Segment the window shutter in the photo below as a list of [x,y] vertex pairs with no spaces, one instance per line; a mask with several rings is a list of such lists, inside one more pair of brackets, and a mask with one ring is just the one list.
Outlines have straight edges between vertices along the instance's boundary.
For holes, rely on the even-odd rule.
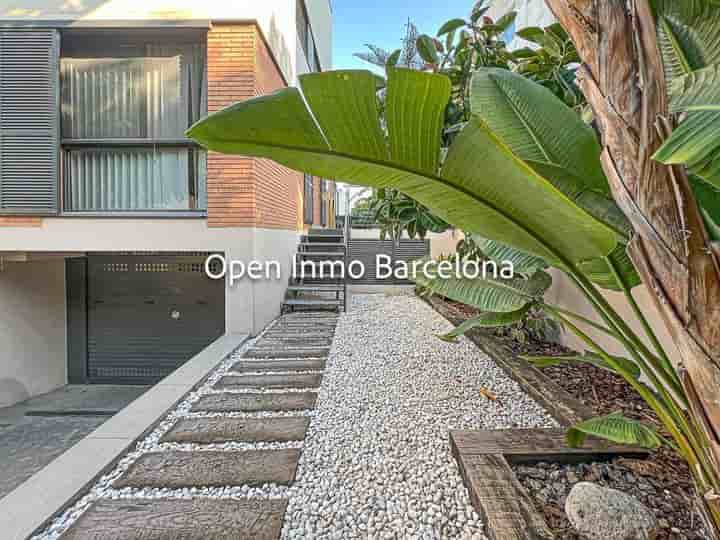
[[54,214],[58,209],[59,157],[59,109],[58,100],[59,78],[59,35],[56,30],[46,29],[0,30],[0,212],[20,214],[25,213]]

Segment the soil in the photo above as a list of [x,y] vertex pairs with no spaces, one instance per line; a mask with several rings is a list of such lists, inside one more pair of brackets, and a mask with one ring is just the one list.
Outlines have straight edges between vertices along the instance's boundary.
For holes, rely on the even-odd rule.
[[[662,529],[657,540],[703,540],[709,538],[699,515],[694,508],[694,490],[691,476],[686,464],[674,450],[661,447],[646,460],[618,459],[608,463],[587,463],[565,466],[555,463],[542,463],[532,466],[515,466],[517,476],[531,495],[559,540],[579,540],[564,512],[565,500],[573,485],[580,481],[589,481],[632,494],[653,511]],[[662,431],[654,413],[639,396],[621,377],[591,365],[579,364],[542,368],[541,372],[592,409],[599,416],[620,410],[626,416],[650,423]],[[572,351],[561,345],[535,341],[530,336],[520,341],[506,332],[483,330],[483,335],[491,337],[515,355],[562,355]],[[433,296],[430,302],[444,315],[456,322],[475,315],[479,312],[468,306]]]

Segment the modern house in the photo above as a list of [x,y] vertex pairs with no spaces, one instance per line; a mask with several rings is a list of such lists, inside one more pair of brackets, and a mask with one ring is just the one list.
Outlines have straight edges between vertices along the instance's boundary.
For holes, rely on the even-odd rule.
[[[132,383],[158,380],[225,332],[256,333],[280,312],[291,260],[302,232],[308,227],[334,227],[334,182],[297,173],[267,160],[208,154],[183,136],[185,129],[203,116],[238,101],[295,84],[299,74],[331,67],[331,8],[328,0],[0,0],[0,407],[69,383]],[[234,285],[205,276],[204,260],[215,252],[238,261],[279,261],[283,267],[282,280],[244,280]]]

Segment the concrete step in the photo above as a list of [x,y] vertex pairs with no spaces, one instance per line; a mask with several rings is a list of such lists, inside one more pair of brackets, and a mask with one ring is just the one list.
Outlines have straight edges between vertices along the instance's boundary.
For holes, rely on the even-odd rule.
[[243,538],[257,540],[275,540],[280,537],[284,516],[288,501],[283,499],[260,500],[256,499],[237,500],[196,498],[192,499],[139,499],[101,500],[93,503],[67,531],[60,536],[61,540],[172,540],[176,539],[191,540],[234,540]]
[[317,388],[321,385],[322,379],[322,374],[269,374],[265,375],[227,375],[223,377],[216,383],[215,388],[219,389],[223,389],[244,388],[242,389],[255,388],[280,389],[287,388]]
[[341,299],[324,298],[312,299],[291,299],[293,298],[284,300],[283,305],[293,307],[305,307],[328,308],[336,308],[344,305],[344,301]]
[[232,394],[226,393],[205,395],[192,405],[191,411],[196,412],[255,412],[266,411],[270,412],[287,411],[296,411],[314,409],[317,399],[317,392],[291,392],[287,393],[250,393]]
[[286,442],[303,440],[309,424],[309,417],[301,417],[238,418],[185,418],[180,420],[161,438],[161,442],[209,444],[231,442]]
[[147,453],[142,455],[113,483],[113,487],[120,489],[126,487],[140,488],[149,487],[178,489],[194,487],[220,487],[245,485],[258,486],[268,483],[276,483],[282,485],[290,485],[294,480],[300,453],[299,449],[281,449],[275,450],[222,451],[196,451],[190,452],[176,451]]
[[285,371],[323,370],[326,365],[326,360],[317,358],[315,359],[306,359],[294,360],[290,359],[272,360],[253,360],[245,359],[241,360],[232,366],[231,370],[235,372],[251,372],[260,371],[264,372]]
[[289,285],[286,291],[296,293],[307,292],[340,293],[344,293],[344,286],[340,283],[335,283],[331,284],[318,284],[296,285]]

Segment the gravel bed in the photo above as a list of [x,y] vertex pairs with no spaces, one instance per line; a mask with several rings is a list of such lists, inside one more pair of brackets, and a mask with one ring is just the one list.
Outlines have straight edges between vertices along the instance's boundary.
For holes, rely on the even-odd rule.
[[[289,489],[290,501],[282,537],[288,539],[416,538],[421,539],[483,539],[481,519],[473,509],[448,444],[448,429],[483,429],[518,427],[553,427],[556,423],[486,356],[464,337],[456,344],[445,343],[434,336],[452,329],[449,323],[418,298],[408,295],[353,295],[351,310],[340,318],[319,397],[318,406],[307,435],[295,484]],[[478,390],[482,387],[497,395],[497,401],[489,401]]]

